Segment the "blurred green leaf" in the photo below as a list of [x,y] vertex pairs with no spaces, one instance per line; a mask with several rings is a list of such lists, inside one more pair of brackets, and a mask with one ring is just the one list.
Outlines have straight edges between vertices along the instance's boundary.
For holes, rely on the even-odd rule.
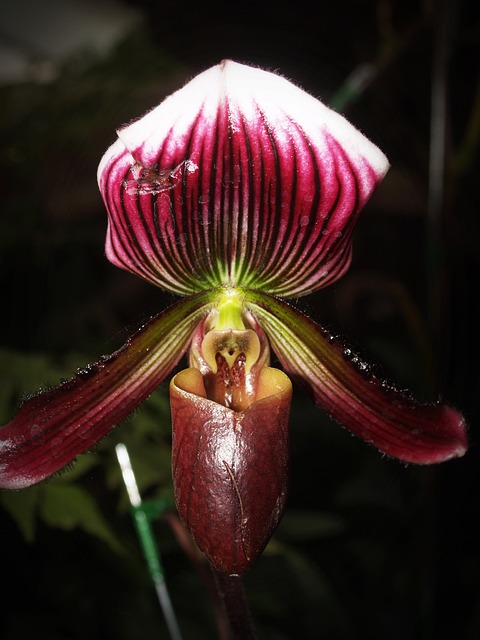
[[19,528],[24,538],[28,543],[32,543],[35,537],[37,508],[38,494],[41,489],[38,485],[19,491],[5,491],[0,494],[0,503],[13,519]]
[[11,417],[15,406],[19,404],[22,398],[29,393],[37,393],[39,389],[58,384],[61,379],[69,378],[73,376],[77,368],[89,358],[78,354],[69,354],[62,358],[61,363],[46,355],[35,353],[31,354],[18,352],[7,348],[0,348],[0,423],[7,422]]
[[94,453],[90,453],[86,452],[77,458],[66,468],[55,475],[55,484],[64,483],[70,483],[75,481],[92,469],[95,466],[103,462],[103,459]]
[[110,548],[121,555],[126,551],[101,513],[93,497],[83,488],[77,485],[55,485],[44,486],[45,491],[40,502],[40,514],[45,523],[53,527],[69,530],[79,527],[85,531],[105,542]]

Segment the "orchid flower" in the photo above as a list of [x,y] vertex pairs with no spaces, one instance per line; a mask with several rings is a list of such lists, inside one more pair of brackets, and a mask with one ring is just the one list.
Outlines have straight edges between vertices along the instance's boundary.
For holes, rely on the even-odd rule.
[[[10,423],[0,429],[0,487],[19,490],[51,476],[106,435],[159,386],[187,353],[189,366],[172,377],[170,387],[173,436],[172,466],[175,497],[180,518],[215,569],[230,574],[242,574],[259,557],[278,523],[285,507],[289,470],[289,413],[293,382],[303,387],[331,418],[388,456],[410,463],[433,464],[463,455],[467,448],[466,425],[457,410],[439,403],[424,405],[380,379],[365,362],[344,349],[340,342],[286,301],[315,292],[340,278],[350,266],[352,234],[357,216],[390,166],[384,154],[341,116],[278,75],[228,60],[203,72],[140,119],[119,130],[117,141],[107,150],[98,167],[98,183],[108,214],[106,257],[113,263],[182,298],[145,324],[119,350],[80,371],[70,380],[26,400]],[[271,350],[284,370],[270,368]]]

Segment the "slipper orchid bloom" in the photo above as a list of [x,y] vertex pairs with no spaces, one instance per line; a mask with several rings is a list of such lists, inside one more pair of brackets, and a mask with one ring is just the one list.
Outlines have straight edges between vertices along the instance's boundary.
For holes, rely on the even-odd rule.
[[[190,365],[170,380],[173,435],[172,470],[178,513],[201,550],[218,570],[232,574],[245,572],[262,552],[281,517],[286,499],[289,469],[289,412],[293,381],[306,389],[317,405],[340,424],[387,455],[409,463],[433,464],[463,455],[467,446],[465,420],[452,408],[438,403],[423,405],[380,380],[365,363],[347,353],[331,335],[284,300],[312,293],[339,279],[350,265],[352,232],[359,213],[387,171],[389,163],[382,152],[338,114],[280,76],[226,60],[196,77],[142,118],[118,131],[118,139],[99,162],[98,181],[108,214],[106,254],[111,262],[182,298],[143,326],[118,351],[101,359],[55,389],[42,392],[26,401],[12,420],[0,429],[0,486],[16,490],[46,479],[105,436],[159,386],[186,353]],[[284,371],[269,367],[271,349]]]

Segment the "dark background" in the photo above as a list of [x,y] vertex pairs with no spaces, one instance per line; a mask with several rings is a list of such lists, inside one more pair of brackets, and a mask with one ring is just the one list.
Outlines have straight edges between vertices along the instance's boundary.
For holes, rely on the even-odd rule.
[[[479,65],[480,24],[475,2],[350,1],[327,2],[226,3],[130,2],[145,17],[105,58],[67,61],[50,83],[24,82],[0,88],[2,205],[0,223],[2,313],[0,317],[0,418],[6,423],[23,395],[71,375],[78,367],[118,348],[136,325],[171,302],[170,297],[106,262],[103,252],[106,218],[96,184],[96,166],[120,125],[142,114],[195,74],[226,57],[276,70],[327,102],[333,103],[388,155],[393,168],[361,216],[355,233],[353,263],[348,275],[327,290],[298,301],[298,306],[350,341],[353,347],[383,367],[384,374],[426,401],[440,397],[462,411],[470,426],[470,450],[464,458],[432,468],[407,466],[385,458],[334,425],[297,392],[292,415],[292,485],[287,515],[265,554],[244,580],[260,640],[310,639],[345,640],[475,639],[480,637],[480,557],[478,549],[479,312],[478,303],[479,249],[478,145],[480,128]],[[162,389],[145,406],[70,471],[32,490],[0,495],[2,606],[0,637],[10,640],[34,637],[52,640],[111,638],[126,640],[169,637],[141,558],[113,453],[115,441],[127,442],[145,497],[170,497],[168,402]],[[164,518],[154,522],[171,595],[185,639],[215,638],[212,608],[200,577],[193,569]],[[428,149],[446,132],[445,187],[440,207],[433,204]],[[354,100],[341,102],[338,91],[352,72],[365,62],[374,66],[371,81]],[[434,120],[441,100],[446,101],[445,119]],[[432,103],[436,79],[442,81]]]

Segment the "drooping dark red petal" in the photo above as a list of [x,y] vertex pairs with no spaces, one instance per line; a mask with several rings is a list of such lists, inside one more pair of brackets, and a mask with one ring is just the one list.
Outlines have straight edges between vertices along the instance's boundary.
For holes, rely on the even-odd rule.
[[262,552],[283,514],[287,494],[289,471],[289,415],[291,396],[291,383],[282,371],[268,368],[262,370],[256,401],[242,412],[236,412],[206,398],[202,377],[198,370],[192,368],[180,372],[171,380],[170,395],[172,414],[172,468],[176,502],[180,518],[201,550],[217,570],[230,574],[242,574],[252,565]]
[[25,401],[14,418],[0,429],[0,488],[17,489],[27,487],[40,481],[61,469],[78,455],[88,450],[125,418],[160,384],[179,360],[187,346],[192,332],[210,303],[211,294],[206,292],[180,302],[157,316],[143,327],[119,350],[78,372],[75,377],[54,389],[42,392]]
[[344,118],[280,76],[226,60],[195,78],[142,118],[118,132],[119,138],[103,157],[97,177],[109,216],[106,251],[110,261],[164,288],[183,295],[214,286],[232,287],[241,286],[267,290],[279,296],[292,297],[306,294],[337,280],[349,266],[351,234],[358,214],[389,167],[385,156]]
[[441,462],[465,454],[467,447],[467,429],[462,415],[452,408],[440,403],[422,404],[378,378],[366,364],[330,336],[311,320],[284,302],[259,292],[246,292],[245,302],[269,337],[271,345],[292,380],[301,384],[313,397],[317,404],[335,420],[355,434],[388,455],[407,462],[426,464]]

